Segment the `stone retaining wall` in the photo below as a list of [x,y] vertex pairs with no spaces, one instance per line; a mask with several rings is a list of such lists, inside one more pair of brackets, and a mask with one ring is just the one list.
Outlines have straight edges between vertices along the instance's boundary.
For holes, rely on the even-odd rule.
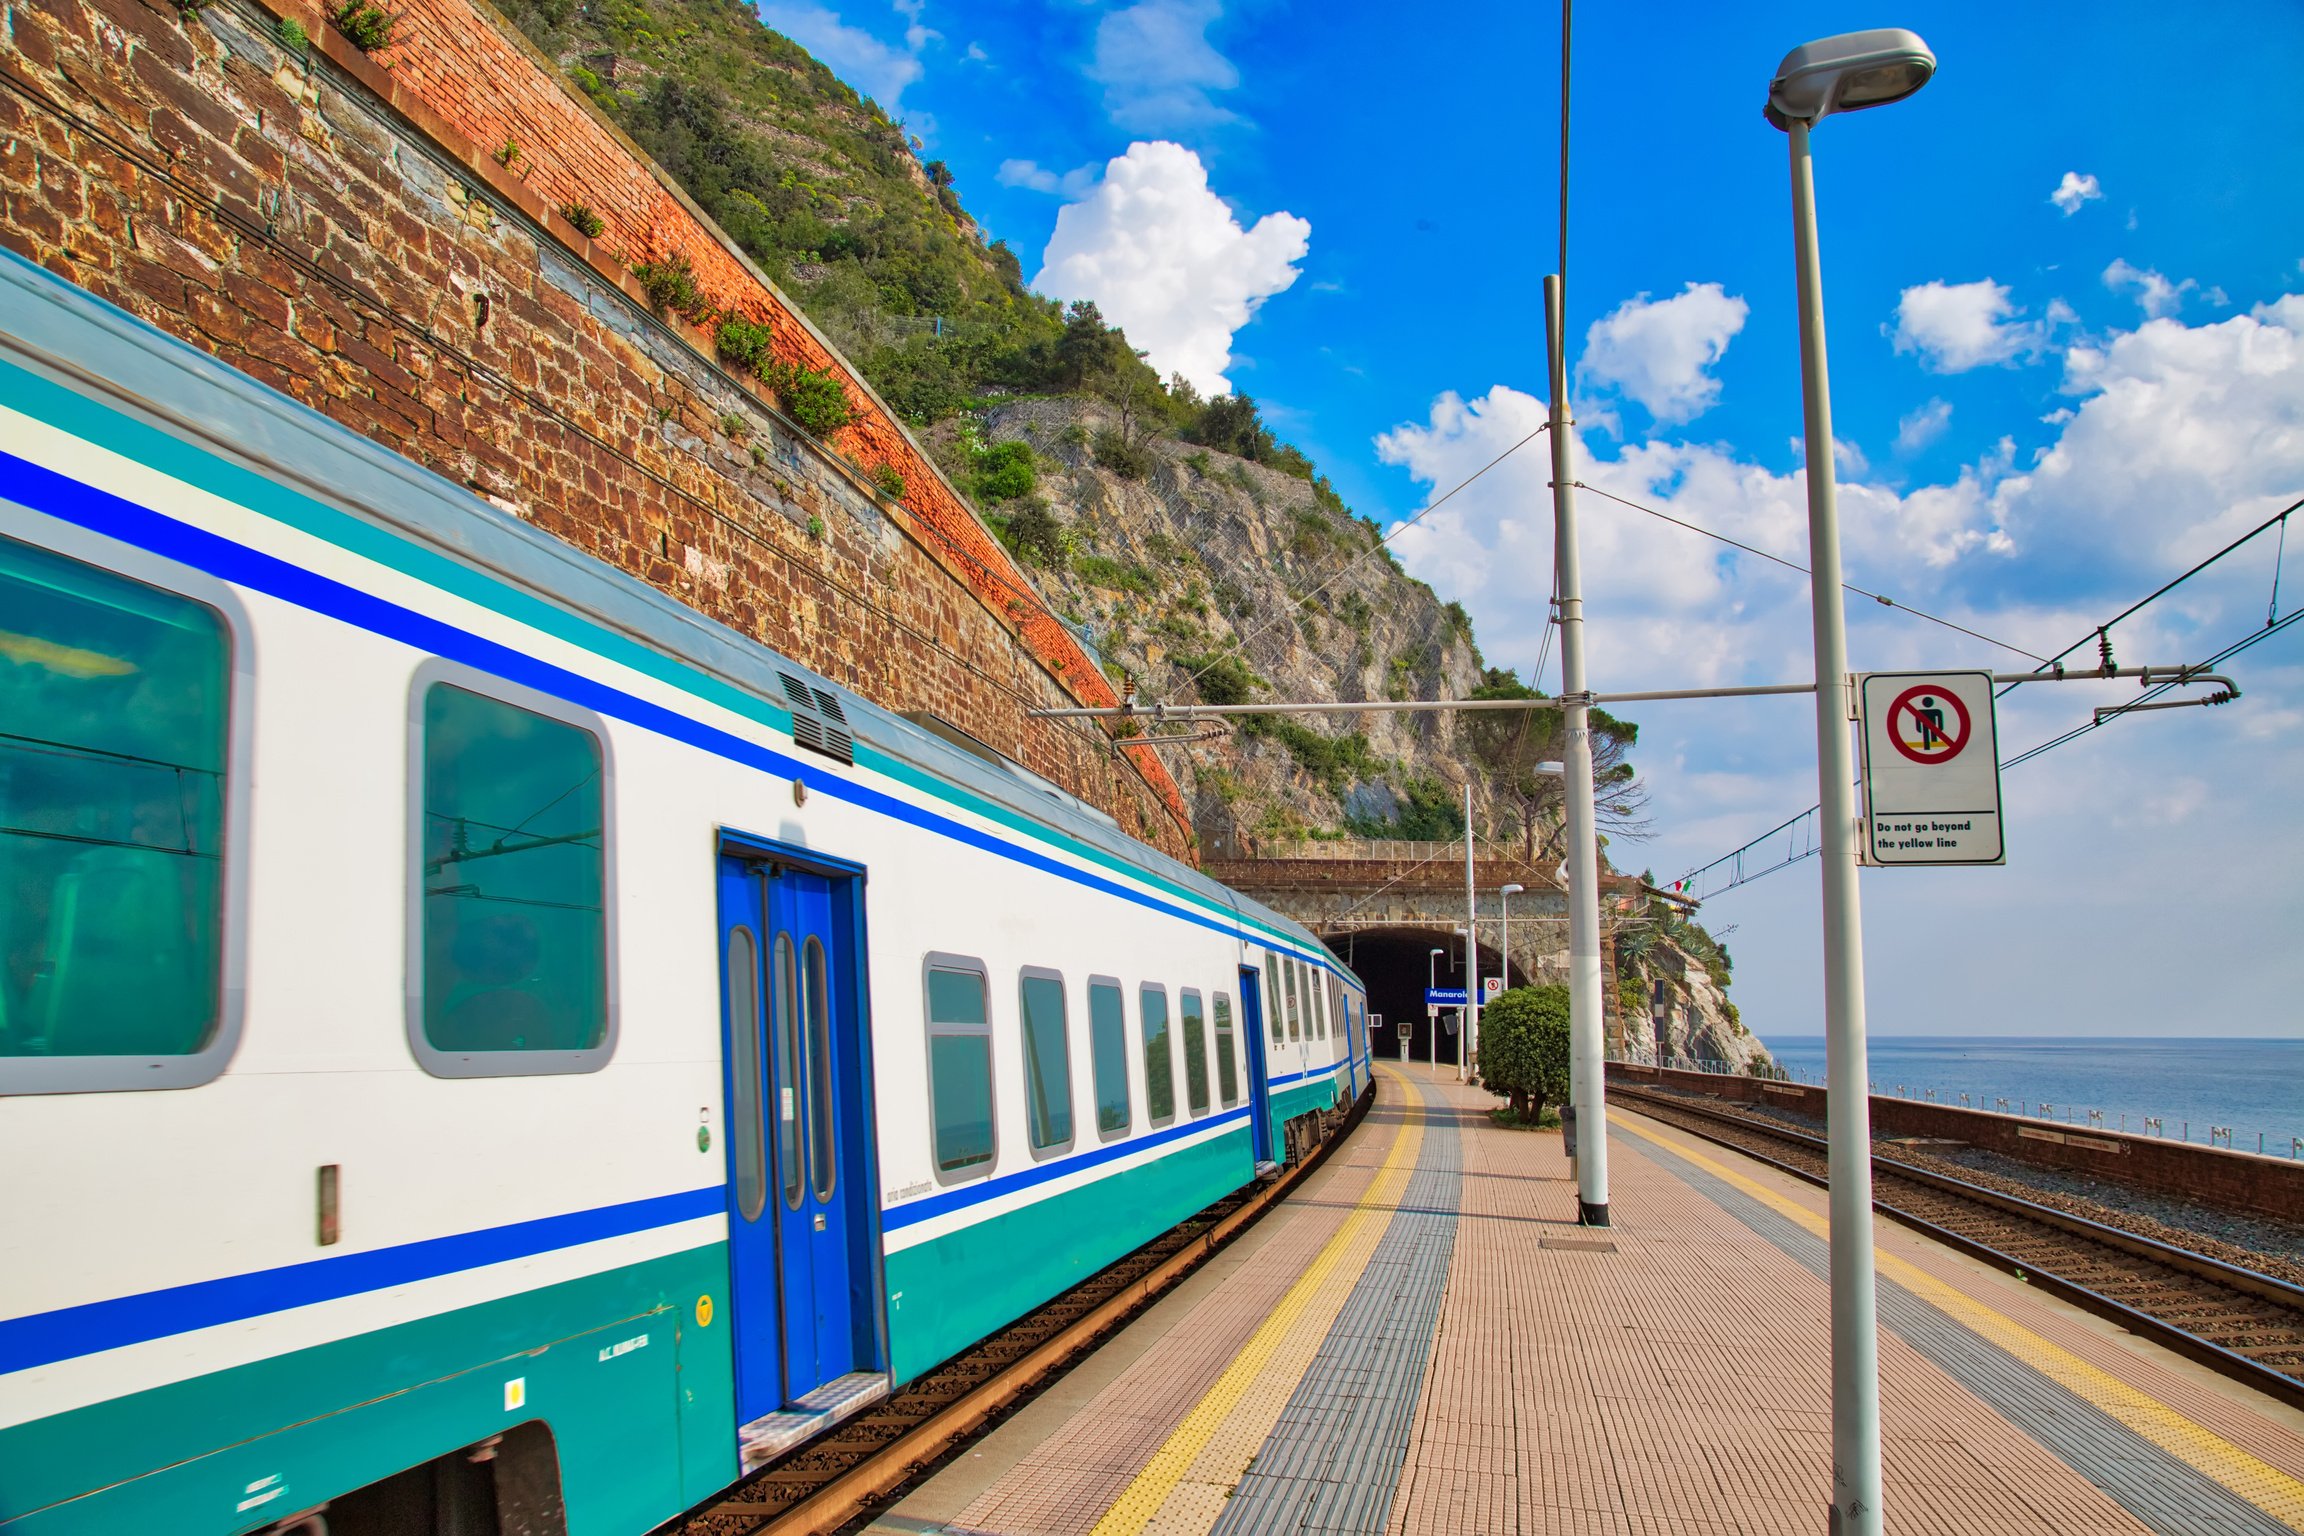
[[[1172,780],[1150,750],[1118,749],[1094,726],[1031,719],[1032,708],[1115,702],[1097,665],[1038,599],[1010,558],[864,385],[732,245],[477,0],[395,3],[395,46],[372,59],[297,0],[177,5],[136,0],[14,0],[0,25],[0,244],[890,709],[929,709],[1112,814],[1136,836],[1189,859],[1190,824]],[[763,387],[716,364],[710,335],[652,311],[628,263],[687,254],[714,304],[770,324],[779,356],[840,371],[859,413],[855,424],[820,442],[784,419]],[[556,210],[579,200],[608,220],[601,238],[587,240]],[[875,495],[874,469],[902,475],[902,498]],[[282,40],[282,19],[296,19],[311,39],[301,50]]]

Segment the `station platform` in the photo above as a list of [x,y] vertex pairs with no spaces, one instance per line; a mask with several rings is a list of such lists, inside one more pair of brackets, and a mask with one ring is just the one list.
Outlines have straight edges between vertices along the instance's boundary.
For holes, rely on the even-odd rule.
[[[1287,1201],[1077,1369],[873,1523],[887,1535],[1133,1536],[1137,1533],[1687,1533],[1818,1533],[1826,1530],[1830,1437],[1824,1193],[1733,1153],[1625,1111],[1611,1112],[1612,1228],[1580,1228],[1560,1135],[1495,1128],[1495,1098],[1424,1064],[1381,1065],[1380,1099],[1352,1139]],[[2243,1536],[2304,1532],[2304,1416],[1884,1220],[1878,1225],[1886,1524],[1892,1533]]]

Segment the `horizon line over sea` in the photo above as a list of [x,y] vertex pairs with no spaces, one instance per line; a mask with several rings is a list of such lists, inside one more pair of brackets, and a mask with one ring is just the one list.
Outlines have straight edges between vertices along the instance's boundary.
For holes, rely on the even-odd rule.
[[[2003,1098],[2009,1112],[2038,1115],[2042,1104],[2052,1106],[2046,1118],[2086,1123],[2088,1110],[2102,1111],[2104,1129],[2154,1133],[2147,1120],[2158,1117],[2158,1135],[2206,1144],[2214,1127],[2227,1127],[2232,1149],[2293,1157],[2304,1149],[2304,1038],[2128,1036],[1958,1036],[1874,1035],[1868,1042],[1868,1070],[1875,1093],[1961,1105],[1960,1094],[1969,1095],[1969,1108],[1998,1109]],[[1763,1035],[1762,1044],[1796,1080],[1821,1084],[1826,1071],[1823,1035]]]

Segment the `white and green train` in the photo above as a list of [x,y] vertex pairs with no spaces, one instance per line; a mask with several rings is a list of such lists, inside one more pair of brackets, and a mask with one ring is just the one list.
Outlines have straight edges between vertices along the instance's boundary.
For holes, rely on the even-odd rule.
[[637,1532],[661,1524],[1256,1177],[1294,1117],[1356,1095],[1369,1072],[1362,990],[1311,933],[1123,835],[1107,817],[933,719],[881,710],[41,271],[0,252],[0,1491],[9,1532]]

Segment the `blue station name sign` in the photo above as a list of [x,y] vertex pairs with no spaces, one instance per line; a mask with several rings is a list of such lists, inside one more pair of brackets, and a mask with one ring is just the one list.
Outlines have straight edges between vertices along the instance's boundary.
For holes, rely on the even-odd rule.
[[1467,990],[1463,988],[1450,988],[1428,987],[1426,994],[1427,1006],[1466,1006],[1468,1002]]

